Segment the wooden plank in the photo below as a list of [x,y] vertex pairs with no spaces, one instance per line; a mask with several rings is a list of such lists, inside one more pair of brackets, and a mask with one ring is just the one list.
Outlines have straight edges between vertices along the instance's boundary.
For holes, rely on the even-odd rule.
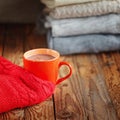
[[[120,71],[120,51],[118,51],[112,54],[116,63],[117,69],[120,74]],[[119,79],[120,77],[120,76],[119,74]]]
[[[54,113],[53,100],[51,96],[50,98],[43,102],[39,104],[34,106],[28,107],[25,109],[25,120],[54,120]],[[28,27],[30,26],[26,27],[25,31],[26,35],[26,38],[24,42],[24,51],[30,50],[31,49],[44,47],[46,46],[45,41],[45,39],[46,41],[45,36],[40,36],[35,33],[33,28],[33,31],[32,32],[32,28],[31,28]],[[30,30],[28,29],[31,29],[31,32],[27,32]]]
[[53,111],[52,107],[53,109],[53,100],[52,102],[51,98],[47,100],[46,101],[36,105],[28,107],[25,109],[25,120],[54,120],[54,116],[52,115],[54,115]]
[[[21,65],[22,67],[22,63],[23,47],[23,37],[21,33],[19,32],[20,28],[13,26],[15,27],[9,27],[9,29],[6,29],[6,36],[4,40],[4,48],[3,57],[4,57],[14,63],[18,65]],[[12,110],[8,112],[1,114],[1,118],[0,120],[24,120],[24,109],[15,109],[17,110]],[[23,31],[22,29],[21,27],[21,31]]]
[[100,57],[101,62],[101,66],[102,66],[105,78],[109,93],[113,102],[113,103],[118,115],[119,120],[120,118],[120,54],[117,52],[109,54],[102,54]]
[[[71,56],[71,63],[73,64],[76,71],[74,72],[72,77],[70,81],[68,82],[69,81],[64,82],[63,86],[61,85],[62,86],[58,89],[56,91],[55,95],[56,113],[59,114],[59,112],[66,110],[68,111],[70,106],[71,110],[70,108],[71,111],[77,109],[76,112],[76,114],[75,114],[71,116],[75,116],[70,118],[69,119],[73,120],[75,119],[76,120],[77,116],[78,113],[79,115],[79,117],[78,118],[84,120],[88,119],[91,120],[117,120],[116,111],[115,113],[114,107],[108,93],[105,83],[105,79],[102,72],[102,68],[98,62],[97,57],[96,59],[95,55],[76,55],[75,57]],[[71,112],[69,111],[70,114],[75,113],[75,112]],[[65,90],[64,83],[67,87]],[[57,115],[57,119],[59,120],[60,119]],[[68,59],[66,56],[64,59]],[[68,119],[68,118],[67,116],[65,119]],[[64,72],[60,74],[64,74]],[[73,61],[72,59],[73,57]]]
[[3,112],[0,116],[0,120],[24,120],[24,110],[22,109],[14,109],[16,110],[12,110],[8,112],[4,113]]
[[[87,118],[84,108],[84,103],[82,98],[81,87],[82,87],[80,83],[81,79],[79,75],[76,61],[76,57],[74,56],[62,56],[61,59],[61,61],[66,61],[70,63],[73,67],[73,72],[72,76],[63,82],[59,84],[56,88],[54,95],[55,106],[56,114],[56,120],[62,120],[60,119],[69,120],[86,120]],[[63,65],[60,69],[60,77],[61,77],[65,76],[68,72],[68,68],[67,68],[64,66]]]
[[[104,80],[104,87],[100,82],[101,88],[102,90],[103,88],[102,92],[103,90],[104,99],[106,96],[107,99],[104,100],[108,100],[103,102],[107,103],[106,104],[105,108],[106,107],[107,108],[107,112],[109,116],[108,115],[109,119],[114,120],[114,119],[117,120],[119,119],[116,112],[113,102],[113,99],[111,99],[110,94],[110,92],[107,85],[106,84],[106,80],[107,80],[105,75],[104,74],[105,72],[103,70],[103,66],[100,64],[99,57],[96,57],[96,55],[93,55],[92,58],[92,60],[91,60],[94,65],[95,68],[99,76],[97,77],[102,77],[100,78]],[[111,53],[108,53],[108,57],[110,54]],[[108,70],[109,73],[107,74],[111,74],[110,73]],[[99,55],[100,57],[100,54]]]

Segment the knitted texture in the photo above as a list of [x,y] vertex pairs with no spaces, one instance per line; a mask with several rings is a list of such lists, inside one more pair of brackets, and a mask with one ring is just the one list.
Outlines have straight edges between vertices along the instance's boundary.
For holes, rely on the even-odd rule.
[[65,18],[71,18],[80,17],[93,16],[106,14],[111,13],[120,13],[120,0],[115,0],[117,1],[102,1],[94,2],[83,4],[70,5],[68,6],[58,7],[52,10],[51,9],[50,16],[52,16],[54,18],[58,19]]
[[53,19],[49,17],[47,17],[45,25],[47,29],[48,28],[51,27],[52,35],[54,37],[69,36],[85,34],[91,34],[100,33],[104,33],[119,34],[120,32],[120,15],[116,14],[109,14],[107,15],[99,16],[89,17],[81,18],[65,19],[61,19],[59,20]]
[[35,76],[31,73],[30,73],[23,68],[14,64],[2,57],[0,57],[0,113],[8,111],[15,108],[21,108],[32,105],[39,103],[45,100],[50,96],[53,94],[55,87],[56,86],[52,83],[47,81],[45,81]]
[[[48,8],[54,8],[60,6],[70,5],[73,4],[86,3],[94,1],[103,1],[101,0],[41,0],[41,2],[45,4]],[[105,0],[108,1],[113,1],[111,0]]]
[[66,37],[52,37],[52,36],[49,31],[48,33],[47,40],[48,47],[55,50],[59,51],[61,55],[66,55],[80,53],[97,53],[105,51],[111,51],[120,50],[120,35],[116,35],[106,34],[107,35],[99,34],[83,35],[74,36]]

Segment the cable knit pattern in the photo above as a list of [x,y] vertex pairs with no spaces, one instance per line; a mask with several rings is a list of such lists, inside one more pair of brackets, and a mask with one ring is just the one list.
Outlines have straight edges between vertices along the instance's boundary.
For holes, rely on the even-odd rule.
[[94,2],[83,4],[70,5],[68,6],[58,7],[54,9],[50,12],[50,16],[52,16],[52,17],[57,19],[68,18],[83,17],[90,16],[101,15],[111,13],[120,13],[120,0],[116,0],[118,1],[104,1]]
[[45,27],[47,27],[45,28],[51,27],[52,35],[54,37],[69,36],[85,34],[93,34],[98,33],[102,33],[106,34],[104,33],[119,34],[120,32],[120,15],[118,14],[110,14],[101,16],[88,17],[82,18],[66,19],[59,19],[61,20],[52,19],[52,18],[48,16],[46,19]]
[[48,98],[49,96],[53,94],[55,87],[55,86],[53,83],[42,80],[39,78],[35,76],[31,73],[30,73],[21,67],[18,66],[13,64],[9,61],[2,57],[0,57],[0,113],[5,112],[12,109],[16,108],[20,108],[36,104],[41,102]]
[[[85,3],[95,1],[103,1],[101,0],[41,0],[41,2],[45,4],[48,8],[55,8],[55,7],[69,5],[74,4]],[[105,0],[108,1],[113,1],[111,0]]]

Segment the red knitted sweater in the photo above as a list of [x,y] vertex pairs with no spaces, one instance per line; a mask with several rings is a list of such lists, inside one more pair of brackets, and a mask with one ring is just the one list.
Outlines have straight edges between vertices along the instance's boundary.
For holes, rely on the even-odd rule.
[[2,57],[0,57],[0,113],[8,111],[15,108],[21,108],[27,106],[33,105],[39,103],[43,101],[53,94],[55,87],[55,86],[53,83],[45,81],[37,77],[31,73],[27,71],[23,68],[14,64]]

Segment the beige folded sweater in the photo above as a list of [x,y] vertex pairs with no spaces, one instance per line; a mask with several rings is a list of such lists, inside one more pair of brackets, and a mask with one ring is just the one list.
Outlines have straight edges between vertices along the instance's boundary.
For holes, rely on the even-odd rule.
[[59,7],[57,7],[52,10],[51,9],[50,16],[51,16],[56,19],[67,18],[83,17],[90,16],[102,15],[112,13],[120,13],[120,0],[115,0],[117,1],[101,1],[88,3],[82,4],[71,5]]
[[[45,4],[48,8],[54,8],[60,6],[70,5],[73,4],[86,3],[96,1],[103,1],[101,0],[41,0],[41,2]],[[108,1],[114,1],[112,0],[105,0]]]

